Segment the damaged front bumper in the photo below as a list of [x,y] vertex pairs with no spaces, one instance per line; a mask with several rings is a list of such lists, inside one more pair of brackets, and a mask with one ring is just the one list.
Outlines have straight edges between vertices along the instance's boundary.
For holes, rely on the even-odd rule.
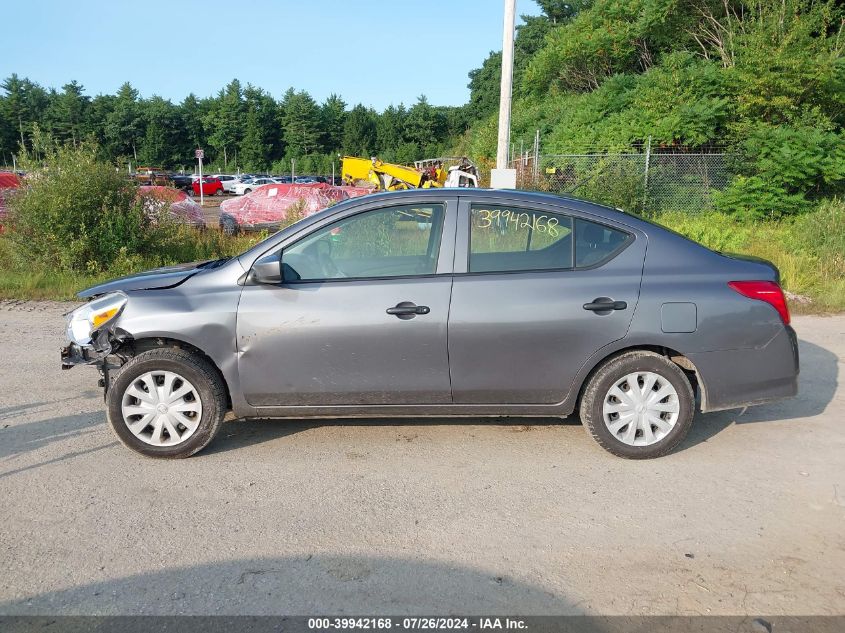
[[71,342],[61,349],[61,366],[62,370],[66,370],[78,365],[85,365],[100,364],[104,362],[107,355],[99,352],[89,347],[83,347],[75,343]]
[[98,386],[104,389],[104,399],[108,392],[111,381],[110,377],[112,372],[120,367],[125,360],[119,354],[115,354],[111,347],[102,351],[88,346],[81,346],[71,341],[61,349],[61,370],[67,370],[79,365],[91,365],[96,367],[100,375]]

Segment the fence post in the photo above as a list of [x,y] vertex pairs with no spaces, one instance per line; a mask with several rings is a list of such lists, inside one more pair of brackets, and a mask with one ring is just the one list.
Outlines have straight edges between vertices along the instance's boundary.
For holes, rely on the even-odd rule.
[[540,136],[540,132],[538,128],[535,133],[534,152],[534,159],[533,172],[535,186],[539,176],[539,154]]
[[650,135],[647,140],[646,152],[645,156],[644,179],[644,194],[643,198],[644,210],[647,205],[648,195],[648,184],[649,168],[651,148],[651,142],[652,138]]

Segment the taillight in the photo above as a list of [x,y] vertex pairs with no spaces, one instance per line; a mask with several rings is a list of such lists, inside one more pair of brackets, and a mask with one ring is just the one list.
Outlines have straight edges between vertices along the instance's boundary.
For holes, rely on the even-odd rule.
[[775,308],[782,320],[787,326],[790,322],[790,315],[787,303],[782,290],[777,283],[770,281],[732,281],[728,283],[731,288],[742,295],[752,299],[763,301]]

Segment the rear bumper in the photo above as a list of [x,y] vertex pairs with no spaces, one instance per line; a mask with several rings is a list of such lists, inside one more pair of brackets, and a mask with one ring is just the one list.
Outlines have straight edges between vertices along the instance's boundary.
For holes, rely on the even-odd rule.
[[698,371],[700,379],[703,383],[702,411],[708,412],[754,405],[795,396],[798,392],[798,377],[800,370],[797,336],[793,328],[786,326],[764,346],[759,348],[716,351],[686,355]]

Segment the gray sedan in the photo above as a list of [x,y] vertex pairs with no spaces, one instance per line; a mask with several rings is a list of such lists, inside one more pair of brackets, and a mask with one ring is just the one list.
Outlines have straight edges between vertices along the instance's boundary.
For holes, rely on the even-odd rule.
[[653,458],[671,452],[690,430],[696,408],[707,411],[747,406],[797,394],[798,348],[776,268],[768,262],[717,253],[641,218],[591,203],[542,194],[509,191],[431,189],[379,194],[346,201],[286,228],[236,258],[160,269],[101,284],[79,293],[91,301],[68,316],[68,345],[62,352],[63,367],[92,363],[101,371],[109,422],[126,446],[152,457],[187,457],[210,444],[229,409],[237,416],[266,418],[412,416],[567,416],[577,411],[590,434],[609,452],[627,458]]

